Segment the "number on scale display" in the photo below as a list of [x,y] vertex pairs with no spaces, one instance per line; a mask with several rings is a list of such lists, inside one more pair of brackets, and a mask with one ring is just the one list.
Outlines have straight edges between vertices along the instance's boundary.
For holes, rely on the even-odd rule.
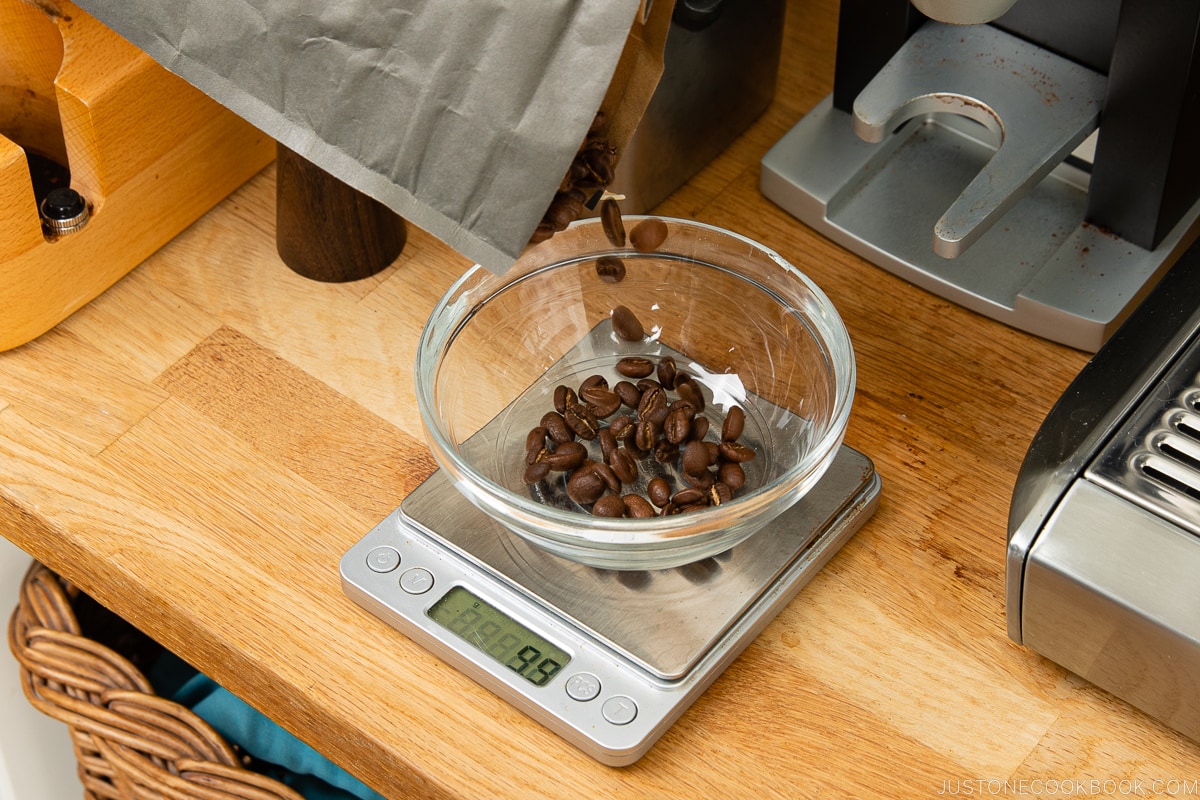
[[571,660],[566,652],[529,630],[461,586],[454,586],[428,610],[430,618],[506,667],[510,668],[535,685],[543,686]]

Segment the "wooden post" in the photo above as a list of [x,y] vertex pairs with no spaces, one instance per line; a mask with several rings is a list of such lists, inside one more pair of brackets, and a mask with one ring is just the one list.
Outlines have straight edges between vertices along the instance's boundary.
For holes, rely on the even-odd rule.
[[405,221],[388,207],[337,179],[281,144],[277,144],[276,203],[276,245],[279,256],[294,272],[311,279],[327,282],[346,282],[373,276],[392,263],[405,246],[407,232]]

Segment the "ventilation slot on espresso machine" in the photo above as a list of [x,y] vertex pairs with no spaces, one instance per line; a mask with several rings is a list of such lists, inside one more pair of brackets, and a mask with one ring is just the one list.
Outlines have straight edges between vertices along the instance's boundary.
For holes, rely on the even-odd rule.
[[764,156],[761,186],[765,195],[808,225],[875,264],[991,318],[1083,350],[1096,351],[1193,240],[1200,215],[1200,159],[1192,143],[1200,118],[1197,95],[1199,4],[1185,0],[1155,3],[1076,0],[1050,4],[1029,0],[845,0],[841,2],[834,90]]

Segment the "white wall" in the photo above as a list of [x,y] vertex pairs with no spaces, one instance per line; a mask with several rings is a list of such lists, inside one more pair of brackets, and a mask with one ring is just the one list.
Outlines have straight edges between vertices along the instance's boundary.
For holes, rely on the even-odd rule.
[[[37,712],[29,703],[20,686],[17,662],[6,645],[0,654],[0,800],[79,800],[83,791],[76,773],[76,763],[66,725]],[[11,612],[17,605],[20,581],[31,562],[31,557],[0,536],[0,615],[6,631]]]

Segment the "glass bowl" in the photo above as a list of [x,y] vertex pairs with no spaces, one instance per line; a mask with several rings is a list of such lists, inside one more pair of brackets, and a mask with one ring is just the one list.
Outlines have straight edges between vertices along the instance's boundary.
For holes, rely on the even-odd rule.
[[[543,243],[532,247],[501,277],[475,265],[439,301],[421,334],[416,363],[416,395],[428,442],[437,463],[468,500],[515,534],[565,559],[604,569],[637,570],[672,568],[717,555],[757,532],[811,490],[835,457],[846,428],[855,386],[855,360],[848,332],[828,297],[808,278],[768,248],[735,233],[693,221],[663,218],[625,217],[626,232],[648,219],[661,219],[667,236],[652,253],[611,245],[599,219],[581,219]],[[602,493],[649,498],[651,478],[663,477],[680,502],[648,506],[654,516],[599,516],[600,506],[612,514],[613,500],[594,506],[595,476],[567,485],[573,468],[550,471],[532,465],[560,447],[546,432],[545,417],[557,409],[572,403],[571,421],[586,435],[591,427],[621,431],[618,446],[635,462],[636,476],[620,482]],[[590,383],[589,410],[604,413],[621,380],[637,386],[639,380],[658,382],[665,406],[684,397],[689,426],[673,421],[680,456],[672,454],[665,424],[637,426],[637,422],[662,420],[658,398],[650,398],[641,412],[629,405],[589,422],[579,390]],[[613,463],[604,457],[603,433],[595,438],[576,437],[590,461]],[[742,431],[729,449],[719,443],[738,426],[725,423],[734,405],[741,409]],[[658,366],[668,355],[683,378],[659,380]],[[742,486],[726,492],[738,479],[718,470],[731,459],[740,466]],[[683,456],[707,424],[704,442],[685,466]],[[636,378],[639,357],[655,366],[649,378]],[[695,487],[704,495],[697,504],[675,493]],[[630,499],[627,513],[647,513],[647,505]],[[560,451],[566,462],[578,456],[578,445]],[[609,481],[607,470],[593,466],[586,469]],[[634,426],[633,436],[625,433],[621,416]],[[706,453],[706,471],[696,463]]]

